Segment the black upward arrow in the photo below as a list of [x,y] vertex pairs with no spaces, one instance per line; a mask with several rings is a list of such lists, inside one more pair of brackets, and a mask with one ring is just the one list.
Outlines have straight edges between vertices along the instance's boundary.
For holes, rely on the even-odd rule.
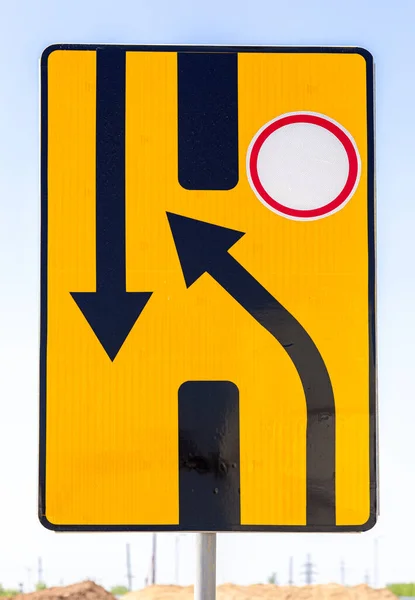
[[152,292],[126,292],[125,206],[125,52],[115,48],[97,50],[96,135],[96,292],[72,292],[72,296],[111,360],[115,358],[150,297]]
[[274,298],[228,251],[245,233],[170,213],[167,214],[187,288],[191,286],[204,272],[208,273],[263,327],[282,345],[294,364],[301,380],[305,396],[307,411],[307,525],[332,527],[336,524],[335,507],[335,410],[332,386],[324,361],[312,339],[295,317]]

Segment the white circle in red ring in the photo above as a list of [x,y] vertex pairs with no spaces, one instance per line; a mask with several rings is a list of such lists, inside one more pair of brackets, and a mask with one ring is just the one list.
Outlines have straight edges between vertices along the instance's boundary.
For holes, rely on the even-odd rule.
[[[328,216],[343,208],[353,195],[359,183],[361,171],[361,162],[356,143],[350,133],[342,126],[331,118],[319,113],[302,111],[284,114],[265,124],[254,137],[249,146],[247,156],[247,173],[249,182],[257,198],[272,211],[284,217],[296,220],[314,220]],[[327,203],[310,209],[301,209],[285,204],[272,196],[265,188],[258,172],[258,159],[261,149],[272,134],[283,128],[294,124],[307,124],[320,127],[333,136],[341,145],[347,158],[348,168],[345,178],[345,182],[338,194]]]

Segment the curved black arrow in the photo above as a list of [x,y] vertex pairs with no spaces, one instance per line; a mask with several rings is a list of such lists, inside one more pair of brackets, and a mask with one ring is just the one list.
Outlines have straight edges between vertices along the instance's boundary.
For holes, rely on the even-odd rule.
[[96,135],[96,292],[71,292],[72,296],[111,360],[114,360],[125,340],[151,296],[151,292],[126,292],[125,225],[125,55],[125,51],[115,48],[97,50]]
[[170,226],[186,284],[189,288],[203,273],[207,272],[261,325],[282,345],[296,367],[304,389],[307,411],[307,526],[330,526],[336,525],[335,506],[335,409],[332,385],[324,362],[314,342],[295,317],[274,298],[228,251],[245,233],[170,213],[167,213]]

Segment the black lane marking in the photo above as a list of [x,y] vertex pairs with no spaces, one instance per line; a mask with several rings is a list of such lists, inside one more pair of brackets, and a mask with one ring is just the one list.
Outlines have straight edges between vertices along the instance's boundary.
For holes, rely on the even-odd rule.
[[96,131],[96,292],[73,292],[72,296],[107,353],[110,359],[114,360],[125,340],[151,296],[150,292],[126,292],[125,207],[125,101],[126,79],[126,52],[116,48],[97,51]]
[[178,177],[180,185],[189,190],[230,190],[238,184],[238,106],[237,53],[204,53],[178,52]]
[[179,388],[179,518],[180,528],[194,530],[220,530],[240,526],[240,461],[239,438],[239,392],[234,383],[226,381],[187,381]]
[[126,61],[125,53],[118,51],[104,50],[97,52],[96,130],[96,227],[98,235],[96,237],[96,264],[97,292],[112,287],[125,290],[126,273],[125,248],[125,107]]
[[228,251],[245,233],[180,216],[168,212],[168,218],[187,287],[193,284],[203,273],[207,272],[261,325],[283,346],[296,368],[301,380],[305,396],[307,411],[307,526],[336,526],[335,494],[335,408],[333,390],[327,369],[318,349],[307,332],[289,311],[278,302]]

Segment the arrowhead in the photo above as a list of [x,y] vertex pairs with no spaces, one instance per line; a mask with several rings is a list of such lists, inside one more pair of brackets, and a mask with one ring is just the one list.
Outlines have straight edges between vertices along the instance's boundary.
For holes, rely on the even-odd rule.
[[215,270],[215,266],[223,260],[224,256],[233,245],[245,234],[242,232],[171,213],[167,213],[170,226],[186,284],[188,288],[205,272],[211,273]]
[[110,359],[114,360],[135,323],[151,296],[152,292],[120,292],[112,293],[106,290],[98,292],[72,292],[71,295],[91,327]]

